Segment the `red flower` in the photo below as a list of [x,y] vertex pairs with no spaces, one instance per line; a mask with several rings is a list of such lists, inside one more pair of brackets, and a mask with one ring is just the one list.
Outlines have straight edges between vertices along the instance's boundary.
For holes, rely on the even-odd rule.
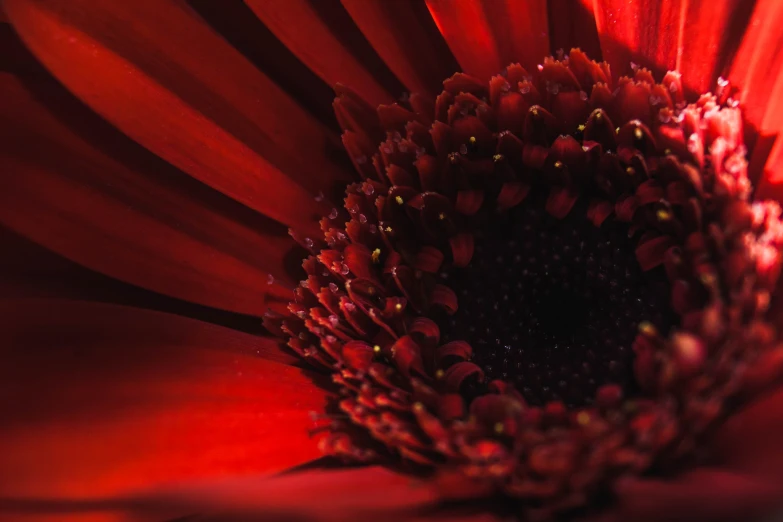
[[[2,369],[0,509],[3,515],[110,520],[218,512],[267,519],[360,520],[493,520],[502,517],[586,517],[603,520],[733,520],[769,514],[783,498],[779,436],[783,431],[778,277],[782,236],[779,197],[779,28],[783,9],[775,0],[698,2],[507,2],[257,1],[221,3],[5,0],[2,145],[3,325],[7,338]],[[266,328],[287,340],[287,349],[261,329],[258,319],[267,309]],[[339,470],[333,464],[357,461],[375,465]],[[328,85],[338,84],[334,114]],[[315,461],[324,451],[337,460]],[[415,94],[393,101],[404,88]],[[302,257],[306,276],[295,276]]]

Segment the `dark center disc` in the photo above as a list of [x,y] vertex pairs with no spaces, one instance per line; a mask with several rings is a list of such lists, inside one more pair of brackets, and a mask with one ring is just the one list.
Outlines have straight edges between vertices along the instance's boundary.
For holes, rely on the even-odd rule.
[[[635,257],[636,240],[628,237],[628,227],[610,218],[598,229],[586,218],[584,205],[578,205],[562,220],[550,216],[544,209],[544,199],[539,195],[490,223],[476,239],[475,252],[469,267],[449,269],[441,274],[445,281],[457,294],[460,306],[455,314],[438,322],[444,341],[463,340],[470,343],[474,351],[474,362],[485,371],[487,380],[499,379],[512,382],[530,404],[540,405],[560,399],[572,408],[590,404],[599,385],[614,383],[633,393],[632,344],[641,322],[649,321],[665,333],[674,321],[669,304],[669,284],[662,268],[646,272],[642,271]],[[479,393],[474,389],[468,395]]]

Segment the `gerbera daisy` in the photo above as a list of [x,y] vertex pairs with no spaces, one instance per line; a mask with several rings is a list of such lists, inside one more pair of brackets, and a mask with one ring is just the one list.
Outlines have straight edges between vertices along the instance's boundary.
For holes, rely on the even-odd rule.
[[732,520],[773,513],[783,499],[780,371],[783,365],[778,284],[783,243],[777,158],[783,9],[776,1],[456,1],[304,0],[228,2],[4,0],[2,94],[2,222],[5,349],[0,504],[3,515],[106,520],[212,515],[288,520],[463,520],[536,519]]

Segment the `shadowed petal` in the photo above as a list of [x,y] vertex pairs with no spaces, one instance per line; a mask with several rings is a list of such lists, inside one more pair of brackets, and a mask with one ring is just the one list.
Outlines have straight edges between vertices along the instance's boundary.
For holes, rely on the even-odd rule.
[[783,448],[780,443],[780,435],[783,431],[783,387],[762,397],[732,416],[719,430],[715,443],[715,452],[720,463],[745,473],[774,478],[783,486],[783,477],[781,473],[783,466]]
[[297,57],[326,82],[331,85],[339,83],[349,85],[369,103],[375,105],[392,102],[392,97],[375,79],[354,54],[357,50],[347,46],[332,29],[319,16],[314,3],[306,0],[244,0],[256,15]]
[[278,471],[319,456],[319,450],[306,431],[311,427],[310,412],[324,407],[324,395],[301,370],[259,358],[255,352],[274,349],[267,340],[177,316],[117,306],[53,300],[13,300],[0,303],[4,337],[0,410],[3,418],[0,490],[4,499],[38,498],[68,500],[98,499],[170,482]]
[[[319,190],[328,190],[336,180],[345,180],[350,176],[328,158],[339,145],[337,137],[298,107],[296,103],[203,23],[185,4],[176,1],[100,2],[9,1],[3,5],[16,30],[38,59],[76,95],[135,140],[178,167],[228,195],[288,225],[313,230],[312,218],[300,209],[316,207],[310,196]],[[318,163],[319,176],[312,176],[312,162]]]
[[547,5],[545,1],[517,2],[510,0],[493,0],[470,2],[452,2],[448,0],[428,0],[427,5],[434,20],[461,66],[463,71],[485,81],[511,63],[520,63],[525,67],[534,68],[543,57],[549,54],[549,31]]
[[[253,334],[263,334],[265,330],[258,316],[239,314],[169,297],[104,275],[77,264],[20,236],[0,225],[0,248],[4,254],[0,259],[0,294],[5,298],[50,298],[93,301],[129,306],[175,314],[227,327],[236,330]],[[266,302],[274,312],[286,309],[291,294],[289,290],[284,290],[286,295],[266,294]],[[286,356],[283,362],[290,362],[291,358]]]
[[503,67],[511,63],[519,63],[524,67],[531,69],[541,62],[544,57],[550,55],[549,25],[546,1],[536,0],[525,2],[519,2],[515,0],[486,0],[481,2],[497,46],[500,59]]
[[783,464],[783,451],[780,446],[779,436],[783,427],[783,389],[777,389],[734,414],[719,428],[713,441],[713,467],[686,471],[667,480],[632,478],[620,481],[615,489],[619,499],[618,507],[589,519],[593,522],[618,522],[627,520],[650,521],[665,520],[669,521],[732,522],[738,520],[767,520],[762,517],[783,509],[783,479],[779,473]]
[[727,72],[727,61],[735,45],[739,43],[742,31],[746,29],[748,12],[753,3],[742,0],[717,0],[708,2],[686,2],[682,16],[683,23],[680,44],[681,48],[675,68],[681,72],[688,88],[698,93],[706,92],[715,89],[718,76]]
[[780,484],[774,485],[745,474],[704,468],[684,473],[671,481],[647,479],[629,479],[618,484],[615,489],[619,497],[619,506],[614,510],[592,519],[596,522],[617,522],[631,520],[642,522],[657,522],[663,520],[670,522],[732,522],[740,520],[757,520],[781,507],[783,488]]
[[496,42],[493,35],[490,21],[483,10],[481,2],[454,2],[447,0],[427,0],[427,6],[438,28],[448,44],[464,72],[485,81],[502,69],[504,65]]
[[602,55],[591,0],[549,0],[547,3],[549,11],[549,20],[551,48],[568,50],[574,48],[579,48],[595,60],[600,60]]
[[449,507],[442,503],[449,499],[448,485],[442,481],[402,474],[379,467],[366,467],[355,469],[329,470],[318,469],[298,471],[272,478],[252,477],[190,483],[139,495],[139,504],[146,502],[151,505],[180,506],[179,511],[192,512],[238,514],[241,520],[298,520],[311,522],[363,522],[369,520],[391,522],[437,521],[472,522],[496,522],[502,519],[480,506]]
[[[450,76],[457,69],[457,65],[435,28],[425,7],[417,2],[389,2],[385,0],[342,0],[343,5],[374,49],[411,92],[426,94],[433,98],[442,90],[442,79]],[[340,82],[351,85],[345,81]]]
[[741,33],[745,29],[751,3],[740,0],[717,0],[713,2],[693,2],[686,0],[662,0],[653,2],[616,0],[597,0],[593,6],[604,59],[609,62],[615,74],[631,74],[631,62],[651,69],[659,75],[668,70],[676,70],[681,72],[687,88],[692,92],[701,93],[713,89],[718,76],[725,72],[727,59],[733,51]]
[[658,71],[675,68],[679,51],[681,47],[682,17],[682,0],[663,0],[655,2],[616,0],[596,0],[594,4],[594,12],[604,60],[609,62],[613,72],[618,75],[630,73],[630,63],[633,61],[647,67],[657,67]]
[[[123,148],[124,137],[96,128],[96,132],[79,133],[80,124],[98,119],[55,85],[39,82],[35,93],[9,74],[0,74],[0,82],[4,95],[0,103],[0,112],[4,121],[0,151],[0,221],[18,233],[70,259],[99,272],[168,295],[219,308],[258,315],[266,309],[265,295],[279,290],[269,285],[268,274],[286,280],[285,254],[295,245],[282,225],[253,214],[160,161],[143,162],[148,155],[144,149],[125,163],[117,155],[133,151],[135,143]],[[112,139],[113,148],[101,149],[97,144],[103,137]],[[59,112],[56,117],[36,96],[55,106]]]

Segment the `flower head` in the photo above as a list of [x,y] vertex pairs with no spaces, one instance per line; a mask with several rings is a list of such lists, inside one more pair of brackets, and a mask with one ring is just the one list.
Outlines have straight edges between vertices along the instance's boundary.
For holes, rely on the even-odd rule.
[[657,84],[648,70],[636,67],[633,77],[612,78],[607,64],[593,62],[577,48],[558,59],[547,59],[532,74],[516,63],[485,84],[461,72],[446,80],[433,108],[414,95],[405,104],[381,105],[376,118],[354,93],[341,88],[334,106],[345,131],[343,139],[364,181],[349,186],[343,209],[334,209],[321,223],[326,238],[300,240],[314,254],[304,262],[306,273],[286,316],[267,314],[267,328],[280,333],[297,353],[330,371],[342,394],[334,406],[345,415],[331,420],[325,451],[358,460],[397,458],[461,473],[478,482],[490,483],[525,506],[555,512],[584,507],[617,478],[681,461],[731,409],[730,401],[758,386],[758,369],[781,357],[767,314],[780,266],[781,224],[778,204],[751,202],[740,109],[730,100],[706,94],[695,103],[685,103],[680,75],[670,72]]
[[[763,51],[778,44],[775,1],[672,7],[660,2],[444,2],[237,2],[218,9],[206,2],[68,2],[7,0],[2,4],[13,57],[3,78],[2,115],[13,124],[1,148],[4,180],[0,209],[13,292],[90,300],[10,302],[4,314],[11,332],[9,396],[24,398],[2,410],[13,428],[2,439],[15,480],[2,479],[0,508],[16,512],[136,510],[162,516],[213,510],[331,520],[419,517],[502,516],[546,519],[579,516],[721,519],[769,511],[781,494],[780,453],[769,439],[780,433],[779,419],[781,211],[776,196],[777,78],[769,78]],[[320,451],[342,463],[383,465],[346,471],[298,470],[279,478],[255,477],[310,461]],[[266,329],[286,342],[286,350],[256,331],[262,311]],[[79,269],[34,243],[87,267]]]

